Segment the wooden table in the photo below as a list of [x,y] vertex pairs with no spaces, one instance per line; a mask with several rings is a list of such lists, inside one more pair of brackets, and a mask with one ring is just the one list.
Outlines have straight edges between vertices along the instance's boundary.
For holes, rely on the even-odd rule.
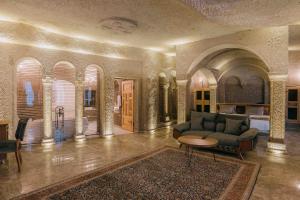
[[[213,138],[208,137],[204,137],[189,135],[185,136],[182,136],[178,138],[178,142],[180,143],[180,149],[182,145],[185,145],[186,147],[186,154],[188,157],[188,165],[190,166],[191,161],[193,152],[193,148],[212,148],[217,146],[218,144],[218,140]],[[213,154],[214,161],[216,161],[214,152],[212,152]]]

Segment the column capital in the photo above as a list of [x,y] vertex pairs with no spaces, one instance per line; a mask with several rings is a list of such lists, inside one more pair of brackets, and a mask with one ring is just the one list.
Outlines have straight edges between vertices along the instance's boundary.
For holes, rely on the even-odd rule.
[[76,80],[75,82],[75,86],[79,87],[83,87],[84,85],[84,81],[82,80]]
[[188,81],[189,80],[176,80],[177,85],[186,86]]
[[48,76],[46,76],[46,77],[42,79],[42,83],[45,84],[52,84],[53,82],[53,78]]
[[166,84],[162,86],[164,87],[163,88],[167,90],[168,88],[169,90],[170,84]]
[[209,89],[216,89],[217,88],[217,84],[210,84],[209,87]]
[[273,73],[269,74],[269,77],[270,81],[287,81],[288,75],[289,74],[276,74],[274,73],[272,74]]

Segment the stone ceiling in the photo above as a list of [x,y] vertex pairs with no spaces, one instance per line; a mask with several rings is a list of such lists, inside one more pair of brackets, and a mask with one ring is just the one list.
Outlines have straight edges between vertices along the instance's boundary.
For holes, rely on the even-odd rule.
[[280,26],[294,23],[300,21],[300,0],[181,0],[186,4],[194,8],[202,15],[206,17],[210,21],[221,24],[226,25],[240,26],[247,27],[255,28],[269,26]]
[[215,0],[203,0],[199,1],[195,0],[0,0],[0,20],[11,20],[29,24],[34,26],[43,27],[50,31],[83,38],[99,42],[120,44],[157,50],[169,50],[176,45],[219,36],[258,27],[284,25],[300,21],[299,1],[291,0],[225,0],[221,1]]

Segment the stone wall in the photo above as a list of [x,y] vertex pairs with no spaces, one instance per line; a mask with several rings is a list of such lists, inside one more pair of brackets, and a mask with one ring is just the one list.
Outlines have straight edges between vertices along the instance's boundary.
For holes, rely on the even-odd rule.
[[[16,79],[16,66],[22,59],[28,57],[36,59],[42,65],[43,78],[51,79],[54,77],[53,68],[58,62],[65,61],[70,63],[75,66],[76,74],[76,81],[83,81],[84,73],[86,67],[93,64],[99,68],[101,72],[100,77],[103,77],[103,90],[100,90],[103,100],[103,111],[101,114],[102,123],[101,125],[103,134],[111,134],[113,122],[113,98],[114,90],[113,79],[119,77],[124,77],[136,80],[136,98],[135,123],[137,126],[137,130],[142,130],[156,127],[157,119],[156,113],[157,109],[158,71],[167,64],[174,65],[174,60],[171,58],[166,58],[164,54],[159,53],[142,49],[128,47],[127,52],[125,47],[121,47],[121,50],[115,47],[115,51],[125,52],[127,58],[115,57],[117,58],[97,55],[91,55],[62,50],[49,49],[17,44],[0,43],[0,119],[6,119],[10,121],[10,136],[12,137],[15,130],[18,118],[16,111],[17,94]],[[147,115],[139,115],[139,113],[147,113]],[[142,126],[145,124],[151,124],[151,126]],[[111,46],[110,50],[114,49]]]

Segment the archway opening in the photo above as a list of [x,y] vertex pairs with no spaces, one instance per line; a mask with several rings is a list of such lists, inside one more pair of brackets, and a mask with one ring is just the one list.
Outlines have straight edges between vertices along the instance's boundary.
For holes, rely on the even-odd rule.
[[31,144],[34,143],[40,143],[43,137],[43,128],[42,124],[43,118],[43,101],[42,68],[41,64],[36,60],[32,58],[25,58],[18,63],[16,76],[17,78],[17,112],[18,118],[31,118],[28,122],[23,141],[23,143]]
[[[215,104],[217,112],[231,114],[242,114],[249,115],[253,126],[263,131],[269,131],[270,89],[270,85],[268,75],[268,68],[260,58],[251,52],[243,49],[222,49],[207,56],[194,68],[190,70],[189,76],[189,90],[188,103],[187,104],[188,110],[194,110],[203,112],[210,112],[211,104],[212,106],[211,91],[216,92],[212,96],[216,96]],[[217,90],[210,90],[215,87],[217,87]],[[258,119],[258,122],[254,121]]]
[[164,71],[159,74],[159,99],[158,104],[159,102],[158,122],[161,124],[172,123],[176,121],[177,119],[177,90],[176,75],[176,71],[172,69],[165,69]]
[[100,94],[101,92],[105,92],[100,90],[101,87],[100,82],[100,73],[99,69],[95,66],[89,66],[85,69],[84,88],[84,121],[87,122],[88,126],[87,131],[86,129],[85,135],[89,136],[92,135],[97,135],[101,133],[101,112],[100,105],[101,101]]
[[54,79],[52,93],[53,97],[52,98],[52,112],[55,137],[55,141],[58,142],[71,138],[75,135],[75,75],[76,77],[75,67],[71,63],[65,62],[58,62],[54,67],[53,71]]

